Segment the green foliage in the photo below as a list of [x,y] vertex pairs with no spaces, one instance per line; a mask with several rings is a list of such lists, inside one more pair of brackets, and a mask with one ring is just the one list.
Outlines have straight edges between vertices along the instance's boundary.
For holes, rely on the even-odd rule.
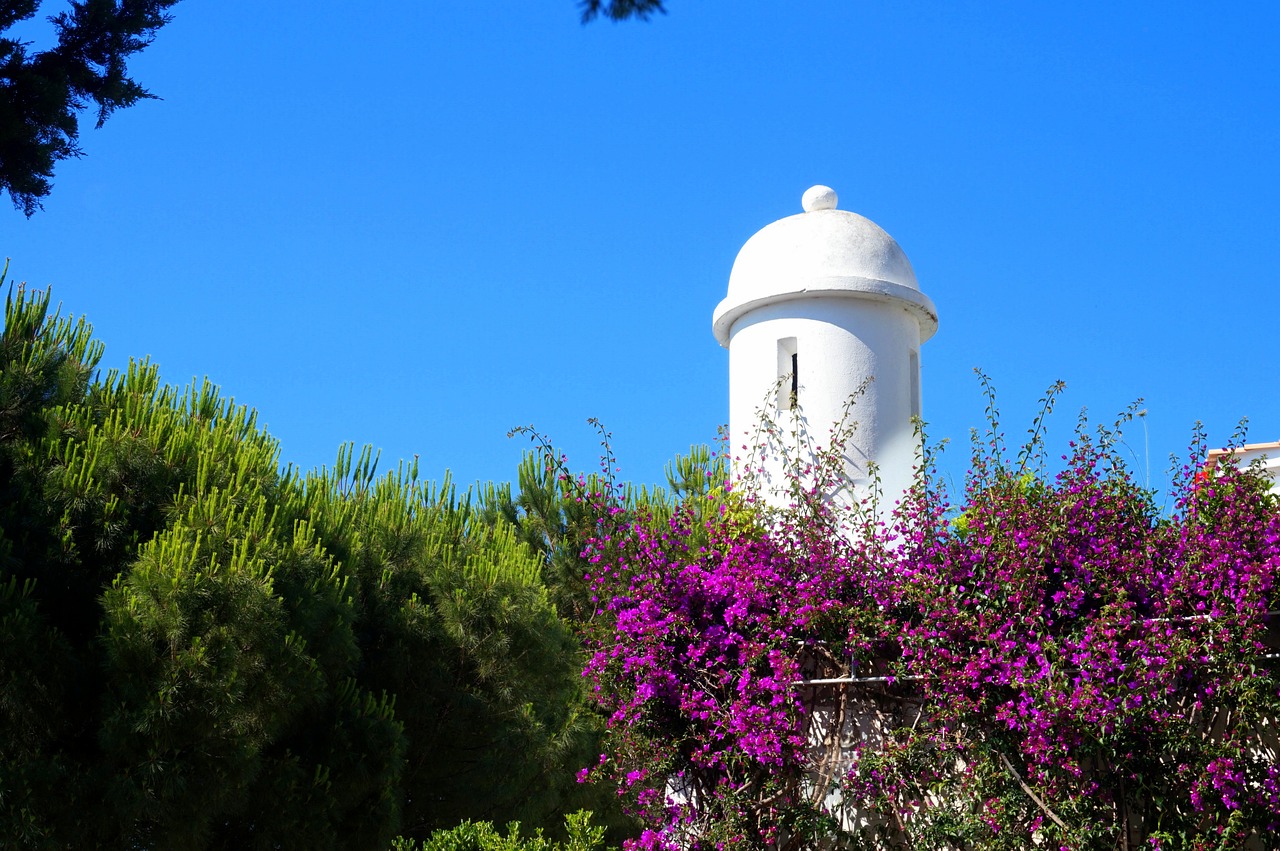
[[[591,421],[601,435],[602,470],[594,474],[573,474],[545,437],[528,427],[514,429],[512,434],[528,435],[536,448],[524,456],[518,470],[516,495],[510,486],[491,487],[483,494],[482,509],[489,516],[500,517],[513,526],[523,541],[541,556],[543,574],[549,594],[562,618],[573,626],[580,636],[592,631],[596,607],[588,574],[592,562],[586,547],[599,540],[601,531],[618,522],[619,516],[608,513],[615,509],[626,515],[644,514],[651,517],[668,517],[680,501],[708,513],[717,512],[730,496],[726,494],[727,466],[706,446],[694,446],[667,466],[667,488],[621,484],[612,477],[617,467],[610,448],[610,436],[597,421]],[[638,825],[623,813],[621,799],[608,784],[593,780],[576,784],[563,798],[568,805],[591,808],[608,828],[610,841],[618,842],[635,832]],[[585,735],[579,767],[595,761],[602,750],[606,718],[588,690],[586,680],[578,677],[574,704]]]
[[[41,207],[41,199],[49,194],[54,167],[60,160],[81,156],[78,114],[91,103],[97,108],[97,127],[101,127],[112,112],[153,96],[128,75],[127,59],[150,44],[158,30],[170,19],[167,12],[178,0],[71,0],[70,9],[51,16],[58,45],[39,52],[28,53],[29,44],[12,37],[0,37],[0,189],[7,190],[15,206],[29,217]],[[41,0],[0,0],[0,33],[36,15]]]
[[591,727],[580,716],[580,650],[542,582],[543,558],[498,511],[419,480],[413,468],[376,476],[376,458],[344,448],[334,468],[303,475],[280,466],[278,444],[258,428],[254,415],[206,382],[183,391],[163,385],[149,362],[95,378],[100,351],[85,323],[47,316],[49,295],[10,291],[0,343],[0,834],[29,847],[236,848],[384,848],[396,833],[418,838],[467,818],[514,819],[553,829],[575,787],[572,774],[589,758]]
[[679,456],[666,466],[667,487],[648,487],[619,482],[614,478],[617,467],[611,448],[611,436],[597,420],[591,419],[600,436],[602,471],[594,474],[572,474],[563,455],[557,454],[549,440],[531,427],[514,428],[508,436],[527,435],[537,447],[522,458],[517,477],[518,495],[513,496],[509,484],[487,490],[483,501],[486,508],[514,526],[525,543],[543,556],[546,581],[560,615],[581,628],[596,610],[587,576],[590,561],[583,553],[603,530],[620,521],[617,511],[630,516],[638,512],[664,522],[679,505],[696,505],[707,511],[717,511],[726,498],[728,470],[724,460],[704,444],[691,446],[688,454]]
[[562,843],[545,839],[540,830],[530,837],[521,838],[519,822],[508,823],[506,835],[501,834],[488,822],[465,822],[452,829],[438,831],[419,844],[399,837],[392,846],[393,851],[604,851],[604,829],[591,824],[591,815],[583,810],[567,816],[565,820],[566,841]]
[[516,817],[542,825],[552,814],[572,780],[572,768],[561,763],[585,759],[583,733],[572,703],[577,692],[578,648],[569,629],[557,617],[541,581],[540,560],[518,540],[514,528],[478,509],[469,497],[458,500],[450,486],[438,488],[417,481],[413,470],[401,470],[375,481],[368,454],[353,463],[348,452],[334,470],[308,475],[287,510],[315,528],[325,547],[347,566],[355,605],[363,612],[366,675],[397,698],[397,715],[411,744],[402,779],[405,828],[416,836],[466,818]]
[[654,13],[665,14],[664,0],[581,0],[583,23],[588,22],[601,16],[617,21],[633,18],[648,20]]

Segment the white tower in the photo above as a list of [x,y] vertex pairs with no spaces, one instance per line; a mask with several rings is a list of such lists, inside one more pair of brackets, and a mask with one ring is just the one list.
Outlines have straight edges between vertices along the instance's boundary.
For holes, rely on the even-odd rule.
[[843,502],[863,499],[870,494],[869,462],[877,468],[884,506],[896,504],[911,483],[919,445],[912,419],[921,412],[919,349],[937,330],[936,308],[921,291],[905,253],[885,231],[861,215],[836,209],[837,195],[830,187],[814,186],[803,194],[803,212],[771,223],[749,239],[737,255],[729,280],[727,297],[714,309],[714,336],[730,353],[730,439],[737,473],[754,455],[763,496],[776,505],[790,501],[782,475],[784,462],[774,445],[761,461],[757,450],[762,412],[778,425],[781,441],[802,455],[830,445],[832,428],[847,414],[855,426],[844,448],[844,487],[830,496]]

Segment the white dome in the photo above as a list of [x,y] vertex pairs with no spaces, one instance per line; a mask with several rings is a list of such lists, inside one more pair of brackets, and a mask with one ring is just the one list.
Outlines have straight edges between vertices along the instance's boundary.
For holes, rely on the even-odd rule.
[[827,187],[816,186],[805,192],[804,207],[809,211],[783,218],[763,228],[748,240],[738,254],[730,275],[727,295],[714,312],[714,328],[718,341],[727,346],[733,322],[754,308],[793,298],[844,295],[884,301],[898,300],[921,320],[921,341],[933,335],[937,327],[936,309],[920,289],[910,262],[896,241],[875,223],[856,213],[835,209],[836,194]]

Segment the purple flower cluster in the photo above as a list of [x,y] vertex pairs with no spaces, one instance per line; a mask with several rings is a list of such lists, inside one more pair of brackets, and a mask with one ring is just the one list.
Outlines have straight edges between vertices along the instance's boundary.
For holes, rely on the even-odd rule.
[[592,580],[601,601],[596,643],[586,671],[600,702],[610,712],[610,756],[593,770],[610,776],[630,798],[638,814],[660,830],[647,832],[633,847],[713,847],[736,841],[764,842],[776,836],[800,802],[808,756],[804,702],[796,684],[806,677],[805,661],[822,647],[824,635],[834,628],[848,632],[847,601],[866,597],[861,571],[853,569],[839,548],[834,549],[801,526],[766,530],[734,500],[715,504],[699,497],[699,505],[687,504],[662,523],[641,519],[618,534],[597,540],[591,552]]
[[[599,609],[587,675],[610,718],[608,754],[591,772],[613,779],[649,828],[633,848],[804,847],[847,831],[872,847],[1234,848],[1280,829],[1280,777],[1276,761],[1280,687],[1269,628],[1280,572],[1280,509],[1256,475],[1227,465],[1210,477],[1187,465],[1166,517],[1130,477],[1107,441],[1079,433],[1058,476],[1028,473],[1026,459],[1006,464],[998,442],[977,458],[959,512],[926,474],[884,527],[841,515],[817,498],[777,517],[754,510],[741,496],[696,497],[664,521],[642,518],[599,538],[589,552]],[[834,764],[818,720],[866,710],[877,705],[876,735],[854,736]]]
[[[888,749],[916,768],[904,789],[890,789],[859,764],[850,775],[850,797],[866,808],[895,809],[908,833],[912,822],[902,796],[942,789],[941,797],[1001,799],[1002,825],[990,824],[983,846],[1016,847],[1030,834],[1071,847],[1117,848],[1150,836],[1178,836],[1183,847],[1235,847],[1251,834],[1264,835],[1280,825],[1275,796],[1275,720],[1280,714],[1273,653],[1264,640],[1280,572],[1280,513],[1257,476],[1232,468],[1199,479],[1186,469],[1173,516],[1163,518],[1104,446],[1080,436],[1061,473],[1049,482],[996,464],[971,482],[960,518],[947,523],[940,495],[921,492],[899,512],[898,529],[903,538],[886,604],[902,651],[899,672],[913,681],[923,722],[893,731]],[[938,826],[927,817],[917,819],[926,834]]]

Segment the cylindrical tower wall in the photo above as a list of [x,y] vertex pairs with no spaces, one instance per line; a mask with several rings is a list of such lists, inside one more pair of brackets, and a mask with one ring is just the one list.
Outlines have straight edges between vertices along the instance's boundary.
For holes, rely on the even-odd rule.
[[[857,503],[876,492],[870,470],[874,466],[883,508],[892,507],[910,488],[920,449],[913,418],[921,413],[919,348],[937,329],[937,310],[922,291],[907,256],[889,234],[864,216],[838,209],[836,192],[822,185],[811,187],[802,198],[803,213],[782,218],[762,228],[745,243],[735,259],[726,295],[713,312],[713,331],[720,344],[730,349],[730,429],[736,479],[750,483],[772,504],[786,506],[792,496],[788,474],[822,460],[826,475],[820,482],[809,474],[799,483],[820,486],[823,498]],[[833,428],[841,441],[842,456],[831,458]],[[775,424],[771,430],[761,429],[762,419]]]
[[[920,413],[919,352],[922,334],[918,318],[899,303],[851,295],[793,298],[753,309],[735,321],[730,336],[730,434],[739,472],[748,464],[756,468],[760,487],[770,502],[786,500],[785,456],[807,462],[817,450],[831,447],[833,428],[844,421],[844,477],[835,497],[843,501],[860,501],[871,493],[868,463],[874,461],[884,506],[891,507],[910,487],[919,447],[912,418]],[[777,424],[776,438],[783,446],[762,446],[766,436],[760,427],[764,416]]]

